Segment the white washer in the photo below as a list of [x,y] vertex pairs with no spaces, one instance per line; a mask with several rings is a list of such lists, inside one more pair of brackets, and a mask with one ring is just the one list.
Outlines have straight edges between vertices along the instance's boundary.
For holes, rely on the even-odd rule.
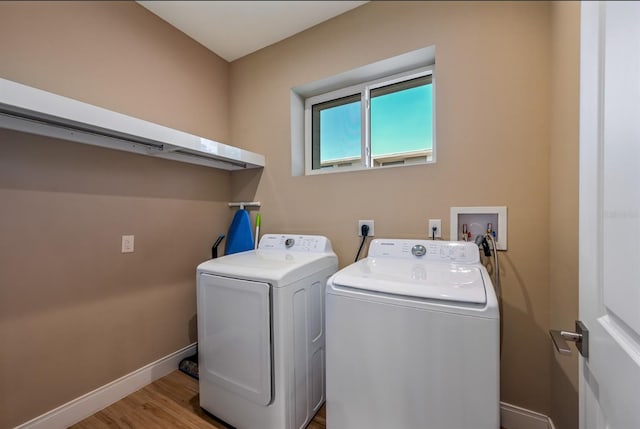
[[496,296],[488,273],[479,261],[478,247],[474,243],[418,240],[376,240],[371,241],[368,257],[341,270],[329,279],[327,286],[326,318],[327,366],[327,429],[389,429],[499,429],[499,311]]
[[197,268],[197,291],[200,407],[238,429],[296,429],[305,427],[324,403],[325,395],[325,365],[324,290],[328,278],[337,271],[337,259],[327,238],[319,236],[287,235],[268,234],[261,238],[258,249],[226,256],[204,262]]

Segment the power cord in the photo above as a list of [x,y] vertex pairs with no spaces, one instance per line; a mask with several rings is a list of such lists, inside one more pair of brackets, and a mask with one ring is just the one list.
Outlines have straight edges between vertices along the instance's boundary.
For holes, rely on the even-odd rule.
[[361,242],[356,256],[354,262],[357,262],[358,260],[364,244],[368,235],[369,230],[369,226],[365,224],[361,226],[362,241]]
[[[489,243],[491,243],[493,252],[493,262],[492,266],[493,276],[493,284],[498,303],[499,314],[503,314],[503,304],[502,299],[499,266],[497,245],[495,239],[491,233],[487,233],[485,236],[478,235],[475,241],[478,246],[483,248],[486,257],[491,257],[491,253]],[[502,353],[504,319],[501,316],[500,321],[500,342],[499,340],[500,354]]]
[[494,274],[494,289],[495,287],[497,297],[501,300],[501,291],[500,278],[498,258],[497,245],[494,238],[491,234],[486,234],[487,239],[486,241],[491,243],[492,245],[494,259],[493,262],[494,270],[493,268]]

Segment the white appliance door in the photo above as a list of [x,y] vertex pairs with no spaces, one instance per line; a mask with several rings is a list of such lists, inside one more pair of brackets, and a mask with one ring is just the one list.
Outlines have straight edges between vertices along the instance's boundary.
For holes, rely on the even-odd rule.
[[272,401],[272,382],[271,378],[272,366],[270,302],[270,285],[266,283],[217,276],[202,273],[198,283],[199,353],[200,377],[260,405],[267,405]]
[[640,2],[582,2],[581,33],[580,170],[580,318],[589,330],[589,357],[580,357],[580,428],[585,429],[623,428],[640,428],[640,277]]
[[468,316],[442,311],[434,311],[343,296],[329,292],[326,296],[326,341],[327,363],[326,400],[327,406],[326,427],[332,429],[499,429],[499,319]]

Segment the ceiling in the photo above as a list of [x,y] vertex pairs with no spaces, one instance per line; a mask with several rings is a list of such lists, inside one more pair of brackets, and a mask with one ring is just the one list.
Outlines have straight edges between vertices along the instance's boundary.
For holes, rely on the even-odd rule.
[[366,1],[137,1],[144,7],[229,62],[261,49],[368,2]]

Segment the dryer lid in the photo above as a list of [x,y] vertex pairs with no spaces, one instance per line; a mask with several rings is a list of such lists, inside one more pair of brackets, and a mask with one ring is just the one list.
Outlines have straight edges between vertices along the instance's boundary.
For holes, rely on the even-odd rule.
[[379,293],[384,293],[409,297],[457,302],[473,304],[486,304],[487,300],[485,289],[485,285],[480,267],[475,265],[438,262],[427,262],[390,258],[369,257],[340,270],[333,278],[333,284],[341,286]]
[[333,252],[315,253],[294,252],[265,249],[260,249],[233,254],[203,262],[198,267],[198,273],[206,273],[235,278],[266,282],[275,287],[287,285],[327,268],[334,267],[333,271],[337,270],[337,257]]

